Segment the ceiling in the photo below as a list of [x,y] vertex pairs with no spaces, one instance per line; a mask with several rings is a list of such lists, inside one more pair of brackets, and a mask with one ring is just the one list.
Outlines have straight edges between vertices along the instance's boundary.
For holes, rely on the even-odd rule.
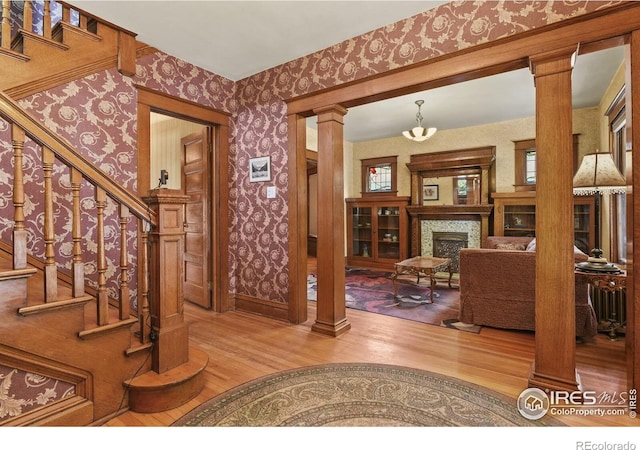
[[[107,1],[79,0],[71,2],[78,7],[137,34],[137,39],[164,52],[234,81],[306,55],[367,32],[446,3],[442,1],[243,1]],[[422,106],[423,126],[452,129],[531,116],[535,114],[535,94],[532,75],[527,69],[515,71],[352,108],[345,117],[345,139],[354,142],[398,136],[402,131],[415,126],[417,107],[414,100],[423,99],[426,103]],[[572,76],[574,108],[596,106],[624,57],[622,47],[579,56]]]

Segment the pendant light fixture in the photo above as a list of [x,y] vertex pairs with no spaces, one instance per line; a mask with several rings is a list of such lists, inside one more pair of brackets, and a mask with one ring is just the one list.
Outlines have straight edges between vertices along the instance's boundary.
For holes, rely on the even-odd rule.
[[418,111],[416,115],[416,121],[418,125],[410,130],[404,131],[402,135],[409,139],[417,142],[421,142],[426,140],[433,136],[436,132],[438,128],[432,127],[427,129],[422,127],[422,121],[423,117],[421,114],[421,107],[425,101],[421,100],[418,100],[414,103],[418,106]]

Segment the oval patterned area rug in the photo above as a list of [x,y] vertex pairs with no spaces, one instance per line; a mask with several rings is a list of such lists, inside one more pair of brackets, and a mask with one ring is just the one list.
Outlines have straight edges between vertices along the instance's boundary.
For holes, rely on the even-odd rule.
[[532,421],[521,416],[516,407],[516,400],[471,383],[422,370],[391,365],[362,363],[339,363],[306,367],[280,372],[253,380],[212,398],[175,422],[172,426],[225,426],[248,427],[298,426],[309,427],[325,426],[370,427],[399,426],[429,426],[440,427],[453,426],[476,427],[499,426],[563,426],[557,419],[548,418]]

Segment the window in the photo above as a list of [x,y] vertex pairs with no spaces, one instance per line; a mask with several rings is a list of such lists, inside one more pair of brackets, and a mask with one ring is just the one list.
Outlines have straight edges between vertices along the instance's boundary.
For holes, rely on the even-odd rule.
[[[514,141],[514,145],[515,153],[514,157],[515,169],[515,181],[514,185],[516,191],[535,191],[536,181],[537,181],[536,172],[536,143],[535,139],[528,139],[530,140]],[[573,135],[574,165],[574,174],[577,169],[578,153],[578,134]]]
[[515,184],[514,184],[516,191],[522,191],[535,190],[536,180],[536,160],[535,139],[529,139],[531,140],[515,141]]
[[[625,88],[623,87],[614,100],[607,113],[609,121],[610,146],[613,159],[622,174],[626,174],[626,123],[625,100]],[[626,215],[626,195],[622,194],[610,196],[610,209],[611,210],[610,221],[611,225],[610,230],[610,260],[621,264],[627,264],[627,238]]]
[[388,196],[395,196],[397,193],[396,181],[397,167],[397,156],[391,156],[393,157],[375,158],[361,160],[362,166],[362,195],[365,196]]

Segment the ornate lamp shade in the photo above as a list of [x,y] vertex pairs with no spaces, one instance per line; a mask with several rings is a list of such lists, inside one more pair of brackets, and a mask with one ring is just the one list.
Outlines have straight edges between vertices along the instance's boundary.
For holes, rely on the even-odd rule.
[[417,142],[421,142],[426,140],[433,136],[436,132],[437,128],[433,127],[427,128],[422,127],[422,122],[421,107],[424,102],[423,100],[418,100],[415,102],[418,107],[418,112],[416,115],[416,121],[418,125],[410,130],[404,131],[403,136],[409,139]]
[[612,194],[625,193],[627,182],[616,166],[612,158],[610,153],[593,153],[585,155],[578,170],[573,179],[573,190],[575,195],[592,195],[597,193],[608,194]]
[[576,269],[589,272],[619,273],[620,269],[613,264],[607,262],[606,258],[602,257],[603,251],[600,247],[600,194],[621,194],[626,192],[627,182],[616,166],[610,153],[593,153],[585,155],[578,170],[573,179],[573,190],[575,195],[595,195],[595,248],[591,251],[592,255],[587,261],[576,264]]

